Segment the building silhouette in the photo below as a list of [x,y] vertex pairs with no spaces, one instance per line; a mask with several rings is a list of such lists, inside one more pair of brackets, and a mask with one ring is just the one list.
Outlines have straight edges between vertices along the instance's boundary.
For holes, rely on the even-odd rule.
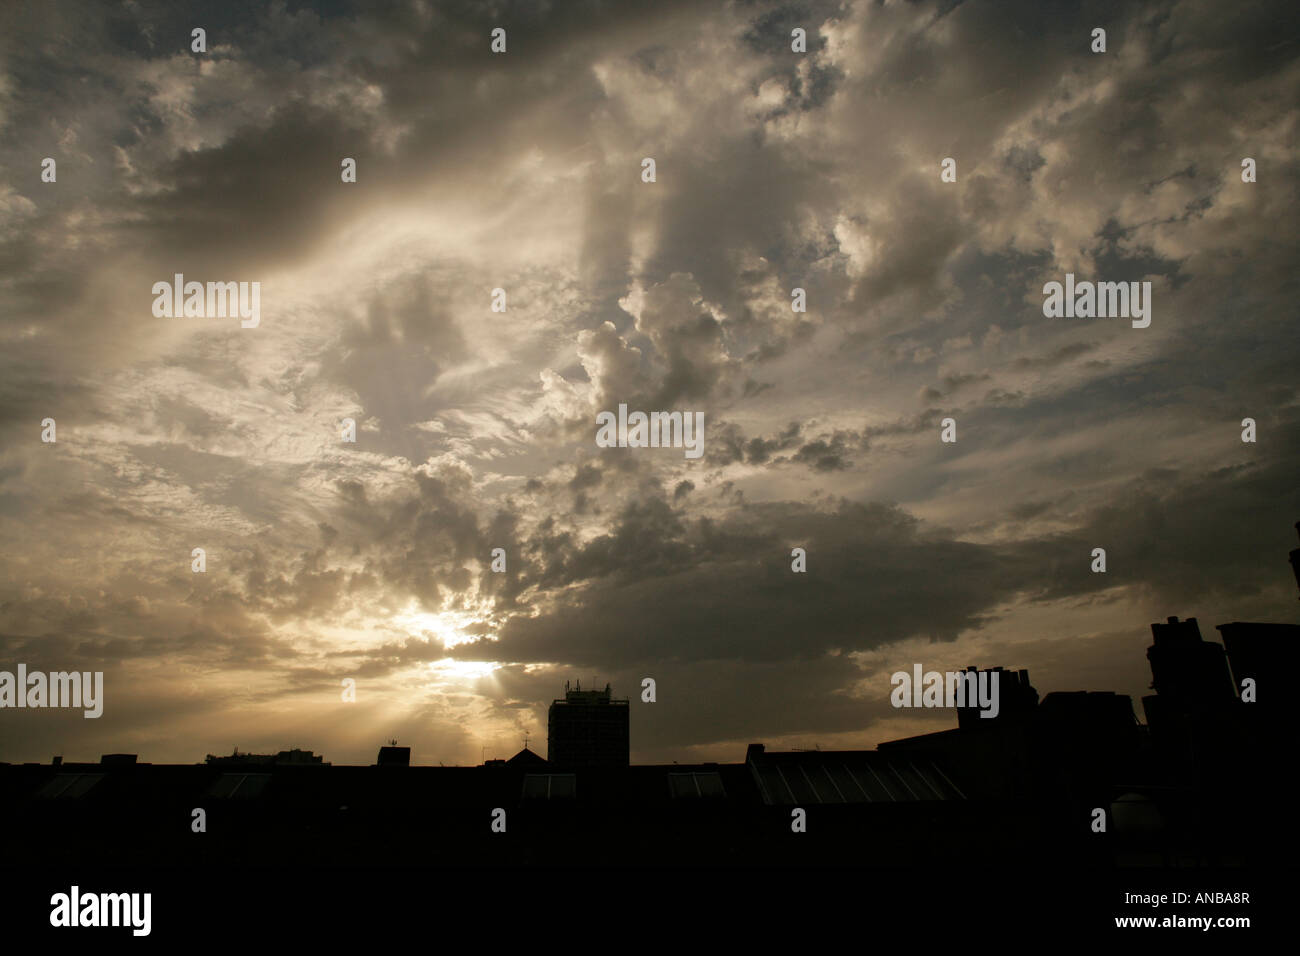
[[394,767],[406,767],[410,765],[410,748],[397,746],[395,741],[389,745],[380,747],[375,766]]
[[548,713],[548,746],[547,759],[550,764],[565,768],[602,767],[627,767],[630,762],[629,700],[612,698],[609,684],[602,690],[583,691],[579,684],[572,690],[566,681],[566,694],[563,700],[553,700]]
[[205,763],[212,765],[278,765],[329,766],[320,755],[314,755],[312,751],[295,748],[281,751],[276,754],[262,754],[240,753],[236,746],[231,755],[217,756],[210,754],[206,756]]
[[[1084,689],[1039,695],[1025,671],[999,670],[1000,713],[994,720],[959,710],[952,729],[881,743],[875,750],[774,752],[754,742],[739,763],[629,765],[629,701],[575,687],[550,705],[546,760],[526,747],[513,757],[472,767],[410,766],[408,747],[385,746],[374,766],[332,766],[307,750],[214,757],[195,765],[151,765],[130,754],[106,754],[99,763],[0,764],[0,816],[13,823],[5,846],[15,859],[103,860],[118,865],[329,864],[344,855],[350,864],[413,863],[431,851],[446,866],[544,865],[570,857],[574,843],[600,847],[601,856],[648,864],[758,867],[814,864],[895,867],[906,861],[935,860],[961,871],[956,852],[1030,868],[1046,861],[1082,874],[1147,866],[1235,868],[1286,864],[1280,829],[1291,813],[1287,790],[1258,775],[1293,744],[1285,712],[1300,628],[1290,624],[1234,622],[1218,626],[1225,643],[1206,641],[1195,618],[1154,623],[1148,653],[1153,693],[1142,699],[1148,724],[1139,724],[1128,695]],[[194,808],[205,809],[209,828],[199,839],[189,827]],[[509,817],[506,832],[493,831],[488,824],[497,810]],[[791,814],[807,813],[807,832],[792,832]],[[1099,809],[1110,825],[1102,832],[1088,825]],[[1243,682],[1254,682],[1258,700],[1242,699]]]
[[1255,682],[1258,703],[1269,710],[1290,697],[1290,689],[1285,686],[1273,685],[1261,688],[1265,675],[1283,675],[1294,673],[1300,656],[1300,624],[1232,622],[1215,626],[1222,637],[1233,679],[1235,693],[1241,693],[1243,682],[1248,679]]
[[1195,617],[1181,621],[1175,616],[1170,616],[1165,623],[1152,623],[1153,644],[1146,650],[1153,677],[1152,686],[1162,703],[1188,710],[1218,709],[1235,698],[1227,656],[1222,645],[1204,640]]
[[[973,698],[969,689],[965,705],[956,707],[959,728],[966,729],[990,728],[996,725],[1005,726],[1020,723],[1031,717],[1038,703],[1038,693],[1030,684],[1028,670],[1007,670],[1001,667],[978,669],[974,666],[967,666],[966,673],[975,674],[977,679],[980,673],[998,673],[999,709],[995,717],[983,717],[978,700]],[[978,685],[971,681],[971,688]]]

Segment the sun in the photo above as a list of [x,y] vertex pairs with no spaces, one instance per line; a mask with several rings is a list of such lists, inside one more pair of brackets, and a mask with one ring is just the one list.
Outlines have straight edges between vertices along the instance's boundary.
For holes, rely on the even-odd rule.
[[483,623],[483,615],[471,612],[450,610],[435,612],[423,611],[417,601],[411,601],[404,610],[393,615],[390,620],[393,625],[412,636],[437,638],[447,649],[476,640]]

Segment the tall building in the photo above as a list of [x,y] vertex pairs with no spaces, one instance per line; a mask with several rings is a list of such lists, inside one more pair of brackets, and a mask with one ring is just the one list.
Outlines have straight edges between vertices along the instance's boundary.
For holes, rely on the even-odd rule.
[[[1279,733],[1283,724],[1279,718],[1293,706],[1290,685],[1292,677],[1300,666],[1300,625],[1262,622],[1231,622],[1218,625],[1232,672],[1235,692],[1252,702],[1251,712],[1257,711],[1270,715],[1268,732]],[[1300,584],[1300,548],[1290,551],[1289,559],[1297,579]],[[1249,696],[1245,695],[1247,679],[1254,684]],[[1300,531],[1300,521],[1295,526]]]
[[609,685],[602,691],[583,691],[579,685],[571,690],[567,681],[565,699],[553,701],[548,713],[548,761],[554,765],[566,768],[599,767],[627,767],[630,762],[629,703],[628,699],[612,699]]
[[1195,617],[1180,621],[1175,617],[1169,617],[1167,623],[1152,623],[1153,643],[1147,651],[1152,673],[1154,694],[1142,697],[1151,741],[1170,767],[1183,771],[1222,776],[1222,766],[1236,745],[1235,722],[1240,718],[1239,705],[1223,645],[1203,639]]
[[1274,705],[1291,697],[1288,685],[1300,664],[1300,625],[1278,623],[1233,622],[1218,625],[1235,681],[1235,690],[1240,694],[1243,681],[1248,678],[1256,682],[1256,699],[1268,705]]

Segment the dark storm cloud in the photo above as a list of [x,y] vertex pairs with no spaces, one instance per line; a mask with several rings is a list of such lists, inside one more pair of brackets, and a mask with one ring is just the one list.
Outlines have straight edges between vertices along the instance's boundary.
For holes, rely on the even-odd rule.
[[355,524],[370,524],[379,518],[369,542],[378,555],[373,569],[385,581],[436,606],[446,598],[469,589],[473,574],[464,565],[469,560],[481,561],[486,557],[488,547],[475,514],[457,492],[458,477],[416,475],[418,493],[377,511],[353,512],[349,516]]
[[769,439],[758,436],[746,439],[743,431],[736,423],[724,422],[718,425],[710,435],[706,456],[708,463],[721,466],[736,462],[746,462],[750,464],[764,464],[770,460],[774,452],[791,448],[799,442],[802,426],[796,422],[791,422],[778,434]]
[[[542,617],[512,619],[491,652],[511,660],[553,660],[560,656],[582,665],[677,660],[737,659],[750,661],[815,658],[829,650],[867,648],[922,633],[947,641],[978,621],[980,613],[1011,593],[1020,570],[1014,554],[922,534],[913,518],[887,506],[841,504],[836,511],[820,512],[793,505],[751,506],[725,521],[685,521],[661,500],[622,514],[613,533],[574,550],[563,566],[563,580],[590,585],[571,597],[557,595],[557,605]],[[815,573],[795,574],[790,569],[790,546],[806,547]],[[482,648],[458,647],[457,654],[471,657]]]
[[829,440],[818,439],[801,446],[791,459],[795,462],[810,465],[815,471],[822,472],[843,470],[849,468],[852,463],[849,453],[859,442],[858,436],[851,431],[836,431]]
[[[215,269],[242,274],[297,260],[340,225],[355,204],[353,197],[338,188],[339,160],[326,164],[323,157],[350,156],[374,135],[359,125],[366,117],[341,115],[302,103],[290,103],[278,108],[271,123],[263,128],[244,127],[219,147],[182,154],[157,174],[166,188],[156,196],[131,203],[145,214],[140,224],[123,227],[122,241],[144,246],[176,272],[196,274]],[[382,165],[374,173],[383,176]]]
[[[852,467],[854,452],[865,447],[864,437],[856,430],[842,429],[818,434],[793,421],[783,430],[770,438],[758,436],[746,439],[742,430],[734,422],[720,424],[711,435],[706,459],[710,464],[720,466],[742,462],[751,465],[779,465],[793,463],[807,466],[816,472],[838,471]],[[792,454],[782,456],[776,453],[795,448]]]
[[[204,609],[205,622],[173,631],[157,615],[136,613],[109,606],[70,615],[64,612],[53,615],[60,629],[32,635],[0,634],[0,653],[10,666],[22,660],[34,669],[48,664],[48,669],[103,667],[134,659],[151,660],[166,655],[178,655],[234,667],[267,664],[278,658],[292,657],[292,645],[268,635],[263,628],[232,605],[223,607],[213,600]],[[50,610],[38,607],[5,608],[15,618],[28,615],[45,617]]]
[[[1172,607],[1216,605],[1240,608],[1267,606],[1272,614],[1286,618],[1294,583],[1286,578],[1285,554],[1293,545],[1291,526],[1300,510],[1300,487],[1294,479],[1300,468],[1300,413],[1294,405],[1271,423],[1272,437],[1282,452],[1259,461],[1233,462],[1202,472],[1188,474],[1154,470],[1133,479],[1117,496],[1117,501],[1089,516],[1074,539],[1091,547],[1117,542],[1107,550],[1110,570],[1151,589]],[[1052,586],[1061,593],[1087,587],[1076,572]]]

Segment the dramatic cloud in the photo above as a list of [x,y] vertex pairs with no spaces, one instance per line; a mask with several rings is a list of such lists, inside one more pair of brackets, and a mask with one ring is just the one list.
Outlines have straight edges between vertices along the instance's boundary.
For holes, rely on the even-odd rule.
[[[512,755],[571,676],[633,698],[633,760],[740,759],[745,742],[861,746],[941,725],[948,715],[902,715],[888,707],[888,672],[909,664],[1030,666],[1038,689],[1145,690],[1147,625],[1172,613],[1217,622],[1296,618],[1286,557],[1300,513],[1300,338],[1294,336],[1300,62],[1273,3],[1170,0],[1146,4],[835,2],[456,4],[411,0],[379,10],[357,3],[10,5],[0,25],[0,666],[105,671],[103,718],[28,710],[0,712],[0,760],[134,750],[153,761],[198,761],[208,751],[309,746],[336,762],[366,762],[394,734],[425,764]],[[1069,273],[1081,280],[1152,283],[1152,320],[1045,318],[1042,287]],[[156,318],[152,286],[180,274],[195,282],[259,282],[261,323],[242,329],[238,317]],[[704,452],[596,445],[595,415],[618,409],[704,414]],[[644,676],[658,681],[658,703],[636,700]],[[1107,52],[1090,52],[1093,27],[1107,29]],[[507,29],[507,53],[491,52],[489,33]],[[1241,442],[1242,419],[1256,420],[1258,442]],[[1096,547],[1107,550],[1106,574],[1089,570]],[[807,550],[807,573],[791,570],[793,548]],[[807,30],[807,52],[791,51],[793,28]],[[346,677],[357,680],[356,704],[340,701]],[[191,51],[193,28],[206,29],[207,52]]]

